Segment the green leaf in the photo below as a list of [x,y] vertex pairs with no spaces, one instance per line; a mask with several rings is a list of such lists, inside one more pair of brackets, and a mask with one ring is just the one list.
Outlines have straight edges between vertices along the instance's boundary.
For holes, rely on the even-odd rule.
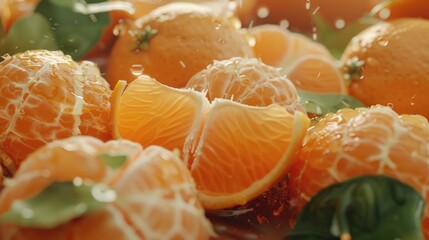
[[417,191],[408,185],[388,177],[379,175],[377,176],[361,176],[342,183],[333,185],[326,188],[321,191],[309,201],[298,218],[295,228],[290,232],[286,238],[288,240],[306,240],[319,239],[330,240],[349,239],[358,240],[391,239],[424,240],[421,225],[425,201]]
[[[35,11],[46,17],[49,21],[50,26],[53,31],[59,47],[64,53],[72,56],[77,61],[87,54],[100,39],[104,29],[110,24],[110,18],[108,12],[105,12],[93,14],[85,14],[75,11],[74,12],[75,0],[44,0],[40,2]],[[96,3],[103,2],[106,0],[88,0],[87,3]]]
[[125,155],[115,155],[106,153],[99,156],[104,161],[106,165],[114,169],[117,169],[121,167],[126,161],[128,157]]
[[107,203],[114,201],[116,197],[115,192],[102,185],[92,184],[82,182],[82,179],[78,178],[73,182],[54,182],[37,195],[29,199],[23,200],[18,200],[14,202],[8,212],[0,216],[0,222],[5,223],[14,223],[20,226],[24,227],[48,229],[61,225],[73,219],[98,210],[102,208]]
[[353,22],[349,23],[345,23],[346,25],[341,29],[334,29],[326,23],[326,21],[320,15],[316,14],[317,15],[313,15],[313,20],[317,35],[317,41],[322,44],[326,46],[335,57],[339,59],[341,56],[344,50],[353,37],[365,29],[380,21],[379,19],[373,17],[365,16]]
[[306,91],[298,90],[298,94],[301,98],[301,102],[304,106],[307,112],[318,115],[324,115],[330,112],[335,112],[343,108],[349,108],[366,107],[365,105],[351,96],[347,95],[337,94],[324,94]]
[[56,43],[54,34],[51,28],[47,19],[40,14],[35,13],[28,16],[26,16],[14,23],[8,33],[4,38],[0,39],[0,55],[7,54],[13,54],[27,50],[33,49],[37,49],[58,50],[58,47]]

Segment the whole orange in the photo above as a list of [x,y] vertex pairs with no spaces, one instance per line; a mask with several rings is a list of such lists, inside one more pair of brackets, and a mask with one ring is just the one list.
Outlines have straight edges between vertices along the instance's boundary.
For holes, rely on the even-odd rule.
[[79,63],[72,60],[70,56],[65,56],[61,51],[33,50],[11,56],[4,56],[4,60],[0,64],[0,158],[2,166],[12,174],[20,164],[31,152],[49,142],[75,135],[91,135],[106,140],[111,138],[110,119],[110,99],[111,91],[107,82],[102,78],[98,69],[93,63],[86,61]]
[[147,74],[164,84],[174,87],[184,87],[189,79],[196,73],[204,68],[215,60],[222,60],[237,56],[253,56],[252,50],[236,23],[228,14],[218,14],[209,7],[190,3],[170,3],[155,10],[145,16],[126,26],[119,36],[111,52],[108,64],[107,77],[112,87],[119,80],[131,81],[143,74]]
[[419,114],[429,118],[429,94],[429,41],[429,20],[417,19],[399,19],[389,22],[379,23],[365,30],[353,38],[345,50],[341,60],[344,66],[343,72],[352,80],[349,86],[349,93],[353,96],[367,105],[373,105],[377,104],[390,105],[399,113]]

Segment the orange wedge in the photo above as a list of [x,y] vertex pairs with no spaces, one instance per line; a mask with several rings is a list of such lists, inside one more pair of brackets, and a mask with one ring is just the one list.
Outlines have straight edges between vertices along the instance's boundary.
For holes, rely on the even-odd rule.
[[214,99],[211,104],[203,94],[192,90],[175,89],[162,84],[147,76],[142,76],[129,84],[118,101],[111,103],[117,106],[115,126],[123,139],[136,139],[144,145],[151,143],[156,143],[168,148],[178,148],[182,151],[184,160],[195,180],[201,202],[206,209],[218,209],[231,207],[246,203],[270,188],[274,184],[286,173],[295,153],[302,142],[309,123],[308,117],[300,111],[293,113],[288,112],[284,107],[274,103],[264,107],[251,106],[224,99]]
[[265,63],[273,66],[282,67],[286,67],[298,58],[307,54],[315,54],[332,57],[328,49],[321,44],[316,42],[301,34],[293,33],[279,25],[265,24],[267,25],[262,25],[256,26],[250,29],[250,33],[254,40],[254,44],[253,49],[256,57],[259,57]]
[[241,104],[228,100],[217,99],[213,102],[207,117],[198,146],[193,156],[191,172],[197,184],[200,200],[206,209],[215,209],[226,208],[245,204],[265,191],[284,175],[304,137],[309,121],[304,113],[298,112],[291,114],[279,105],[274,104],[267,107],[254,107]]
[[314,41],[302,34],[290,32],[279,25],[271,25],[267,24],[254,27],[249,31],[255,40],[253,48],[256,56],[260,58],[263,62],[272,66],[281,68],[281,73],[286,74],[298,89],[323,93],[333,93],[346,94],[347,90],[345,81],[342,76],[340,69],[337,66],[336,61],[327,48],[321,44]]
[[120,82],[115,88],[114,95],[120,95],[120,99],[116,100],[112,104],[116,105],[113,115],[115,128],[114,129],[118,136],[140,143],[144,146],[155,145],[159,145],[171,150],[177,148],[182,149],[188,136],[193,136],[193,131],[197,130],[202,117],[208,109],[209,103],[207,99],[203,97],[202,93],[191,90],[180,90],[166,86],[145,75],[142,75],[128,85],[122,95],[120,93],[123,83]]

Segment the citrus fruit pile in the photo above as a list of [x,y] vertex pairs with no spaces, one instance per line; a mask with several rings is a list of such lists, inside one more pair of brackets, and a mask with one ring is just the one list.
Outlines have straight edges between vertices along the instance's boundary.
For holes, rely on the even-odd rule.
[[321,236],[331,239],[384,239],[411,236],[415,239],[429,238],[429,123],[429,41],[429,17],[422,9],[428,6],[426,0],[304,1],[245,0],[241,1],[218,0],[188,1],[89,0],[85,1],[64,0],[22,1],[7,0],[1,2],[0,27],[0,143],[0,239],[241,239],[316,239]]

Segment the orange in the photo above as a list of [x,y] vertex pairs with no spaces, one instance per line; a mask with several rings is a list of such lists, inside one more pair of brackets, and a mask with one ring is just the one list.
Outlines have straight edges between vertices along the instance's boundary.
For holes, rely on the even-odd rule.
[[330,26],[335,27],[336,21],[343,20],[347,24],[367,14],[374,6],[383,0],[364,0],[360,1],[348,0],[275,0],[257,0],[250,17],[244,18],[243,21],[247,19],[246,25],[249,24],[249,19],[253,25],[258,25],[267,23],[278,24],[282,21],[291,29],[295,31],[312,32],[314,25],[312,17],[314,15],[320,15]]
[[108,64],[107,76],[112,88],[118,80],[132,81],[141,74],[145,74],[155,78],[162,83],[174,87],[181,87],[185,86],[190,77],[210,64],[215,60],[227,59],[236,56],[253,56],[252,50],[246,41],[244,35],[238,28],[237,19],[231,18],[228,13],[218,14],[214,10],[207,6],[189,3],[171,3],[156,9],[149,14],[124,27],[119,36],[111,52]]
[[[300,111],[293,113],[288,112],[285,108],[274,101],[266,106],[252,106],[225,99],[215,99],[210,103],[202,94],[190,89],[176,89],[162,84],[147,76],[143,75],[131,82],[122,94],[119,100],[112,103],[117,104],[113,124],[122,138],[139,142],[144,146],[155,143],[182,151],[184,160],[196,182],[199,198],[206,209],[220,209],[245,204],[267,190],[277,182],[286,172],[296,151],[301,143],[309,123],[308,117]],[[257,78],[252,79],[249,74],[249,84],[264,89],[264,85],[258,86],[251,81],[257,82],[262,80]],[[294,88],[292,84],[286,84],[282,87]],[[287,93],[294,93],[295,89],[288,89]],[[266,92],[257,90],[261,93],[271,93],[271,90]],[[118,87],[114,91],[118,91],[122,88]]]
[[367,105],[373,105],[378,104],[387,105],[391,105],[396,112],[400,113],[419,114],[429,118],[429,97],[427,93],[429,90],[429,68],[427,67],[424,59],[429,59],[429,41],[425,40],[429,38],[429,20],[417,19],[401,19],[377,24],[365,30],[356,36],[349,44],[344,52],[341,60],[344,67],[344,74],[348,75],[351,80],[348,93]]
[[241,104],[228,100],[219,99],[214,101],[206,119],[198,144],[184,150],[191,153],[186,162],[191,163],[190,170],[196,182],[199,193],[199,198],[206,209],[217,209],[233,207],[237,205],[243,205],[266,191],[282,178],[291,164],[295,154],[301,143],[310,121],[305,114],[298,111],[292,114],[279,105],[275,104],[265,107],[255,107]]
[[[106,184],[115,191],[118,197],[113,203],[109,203],[101,210],[75,219],[52,229],[33,229],[20,227],[10,223],[3,224],[0,229],[0,237],[5,240],[14,239],[82,239],[208,239],[213,232],[210,224],[206,218],[196,195],[195,185],[189,172],[179,158],[171,152],[158,146],[152,146],[143,150],[140,145],[126,140],[103,142],[92,137],[74,137],[63,140],[59,140],[50,143],[39,149],[28,157],[9,184],[0,195],[0,213],[5,213],[14,202],[27,199],[36,194],[49,184],[55,181],[73,181],[77,176],[84,181]],[[99,158],[103,154],[117,154],[126,156],[126,162],[119,170],[113,171]]]
[[254,39],[253,49],[256,57],[259,57],[264,63],[275,66],[286,68],[298,58],[310,54],[314,54],[326,56],[333,58],[329,51],[325,46],[310,39],[304,35],[291,32],[280,25],[266,24],[265,25],[255,26],[249,30],[251,35]]
[[75,62],[68,56],[59,51],[33,50],[11,56],[4,56],[4,60],[0,64],[0,109],[0,157],[2,166],[7,170],[6,174],[13,174],[18,166],[32,151],[49,142],[75,135],[90,135],[105,140],[111,138],[110,119],[110,97],[111,91],[107,82],[102,78],[98,69],[93,63],[86,61],[79,63]]
[[409,17],[416,18],[424,18],[429,19],[429,2],[425,0],[386,0],[375,7],[372,12],[375,15],[380,18],[390,20]]
[[[422,194],[423,198],[429,203],[429,194],[427,190],[429,179],[429,125],[427,119],[418,115],[399,115],[388,107],[378,105],[370,108],[344,109],[328,114],[315,125],[309,129],[297,159],[293,164],[290,174],[290,189],[292,198],[291,202],[300,210],[306,202],[320,190],[334,183],[345,181],[356,176],[381,174],[390,176],[409,184]],[[425,209],[424,228],[426,239],[429,235],[429,208]]]
[[160,145],[170,150],[177,149],[182,149],[187,139],[191,140],[197,130],[201,120],[209,108],[209,102],[201,93],[190,90],[180,90],[164,85],[145,75],[142,75],[128,85],[122,94],[116,92],[121,90],[116,88],[113,94],[119,96],[117,101],[111,103],[115,111],[113,114],[114,124],[114,128],[118,136],[138,142],[144,146],[155,145]]
[[255,55],[265,63],[282,69],[281,72],[286,75],[294,84],[298,89],[322,93],[336,93],[343,94],[347,93],[346,84],[337,65],[336,61],[327,48],[321,44],[314,41],[299,33],[293,33],[284,28],[279,25],[266,24],[257,26],[250,29],[250,33],[254,40],[253,48]]
[[282,75],[278,69],[265,64],[254,58],[245,58],[236,57],[229,59],[220,61],[216,61],[205,69],[199,72],[190,79],[186,87],[202,92],[206,92],[207,97],[211,102],[217,98],[230,99],[240,103],[252,106],[268,106],[274,103],[278,104],[293,113],[297,110],[304,111],[295,88],[289,79]]

